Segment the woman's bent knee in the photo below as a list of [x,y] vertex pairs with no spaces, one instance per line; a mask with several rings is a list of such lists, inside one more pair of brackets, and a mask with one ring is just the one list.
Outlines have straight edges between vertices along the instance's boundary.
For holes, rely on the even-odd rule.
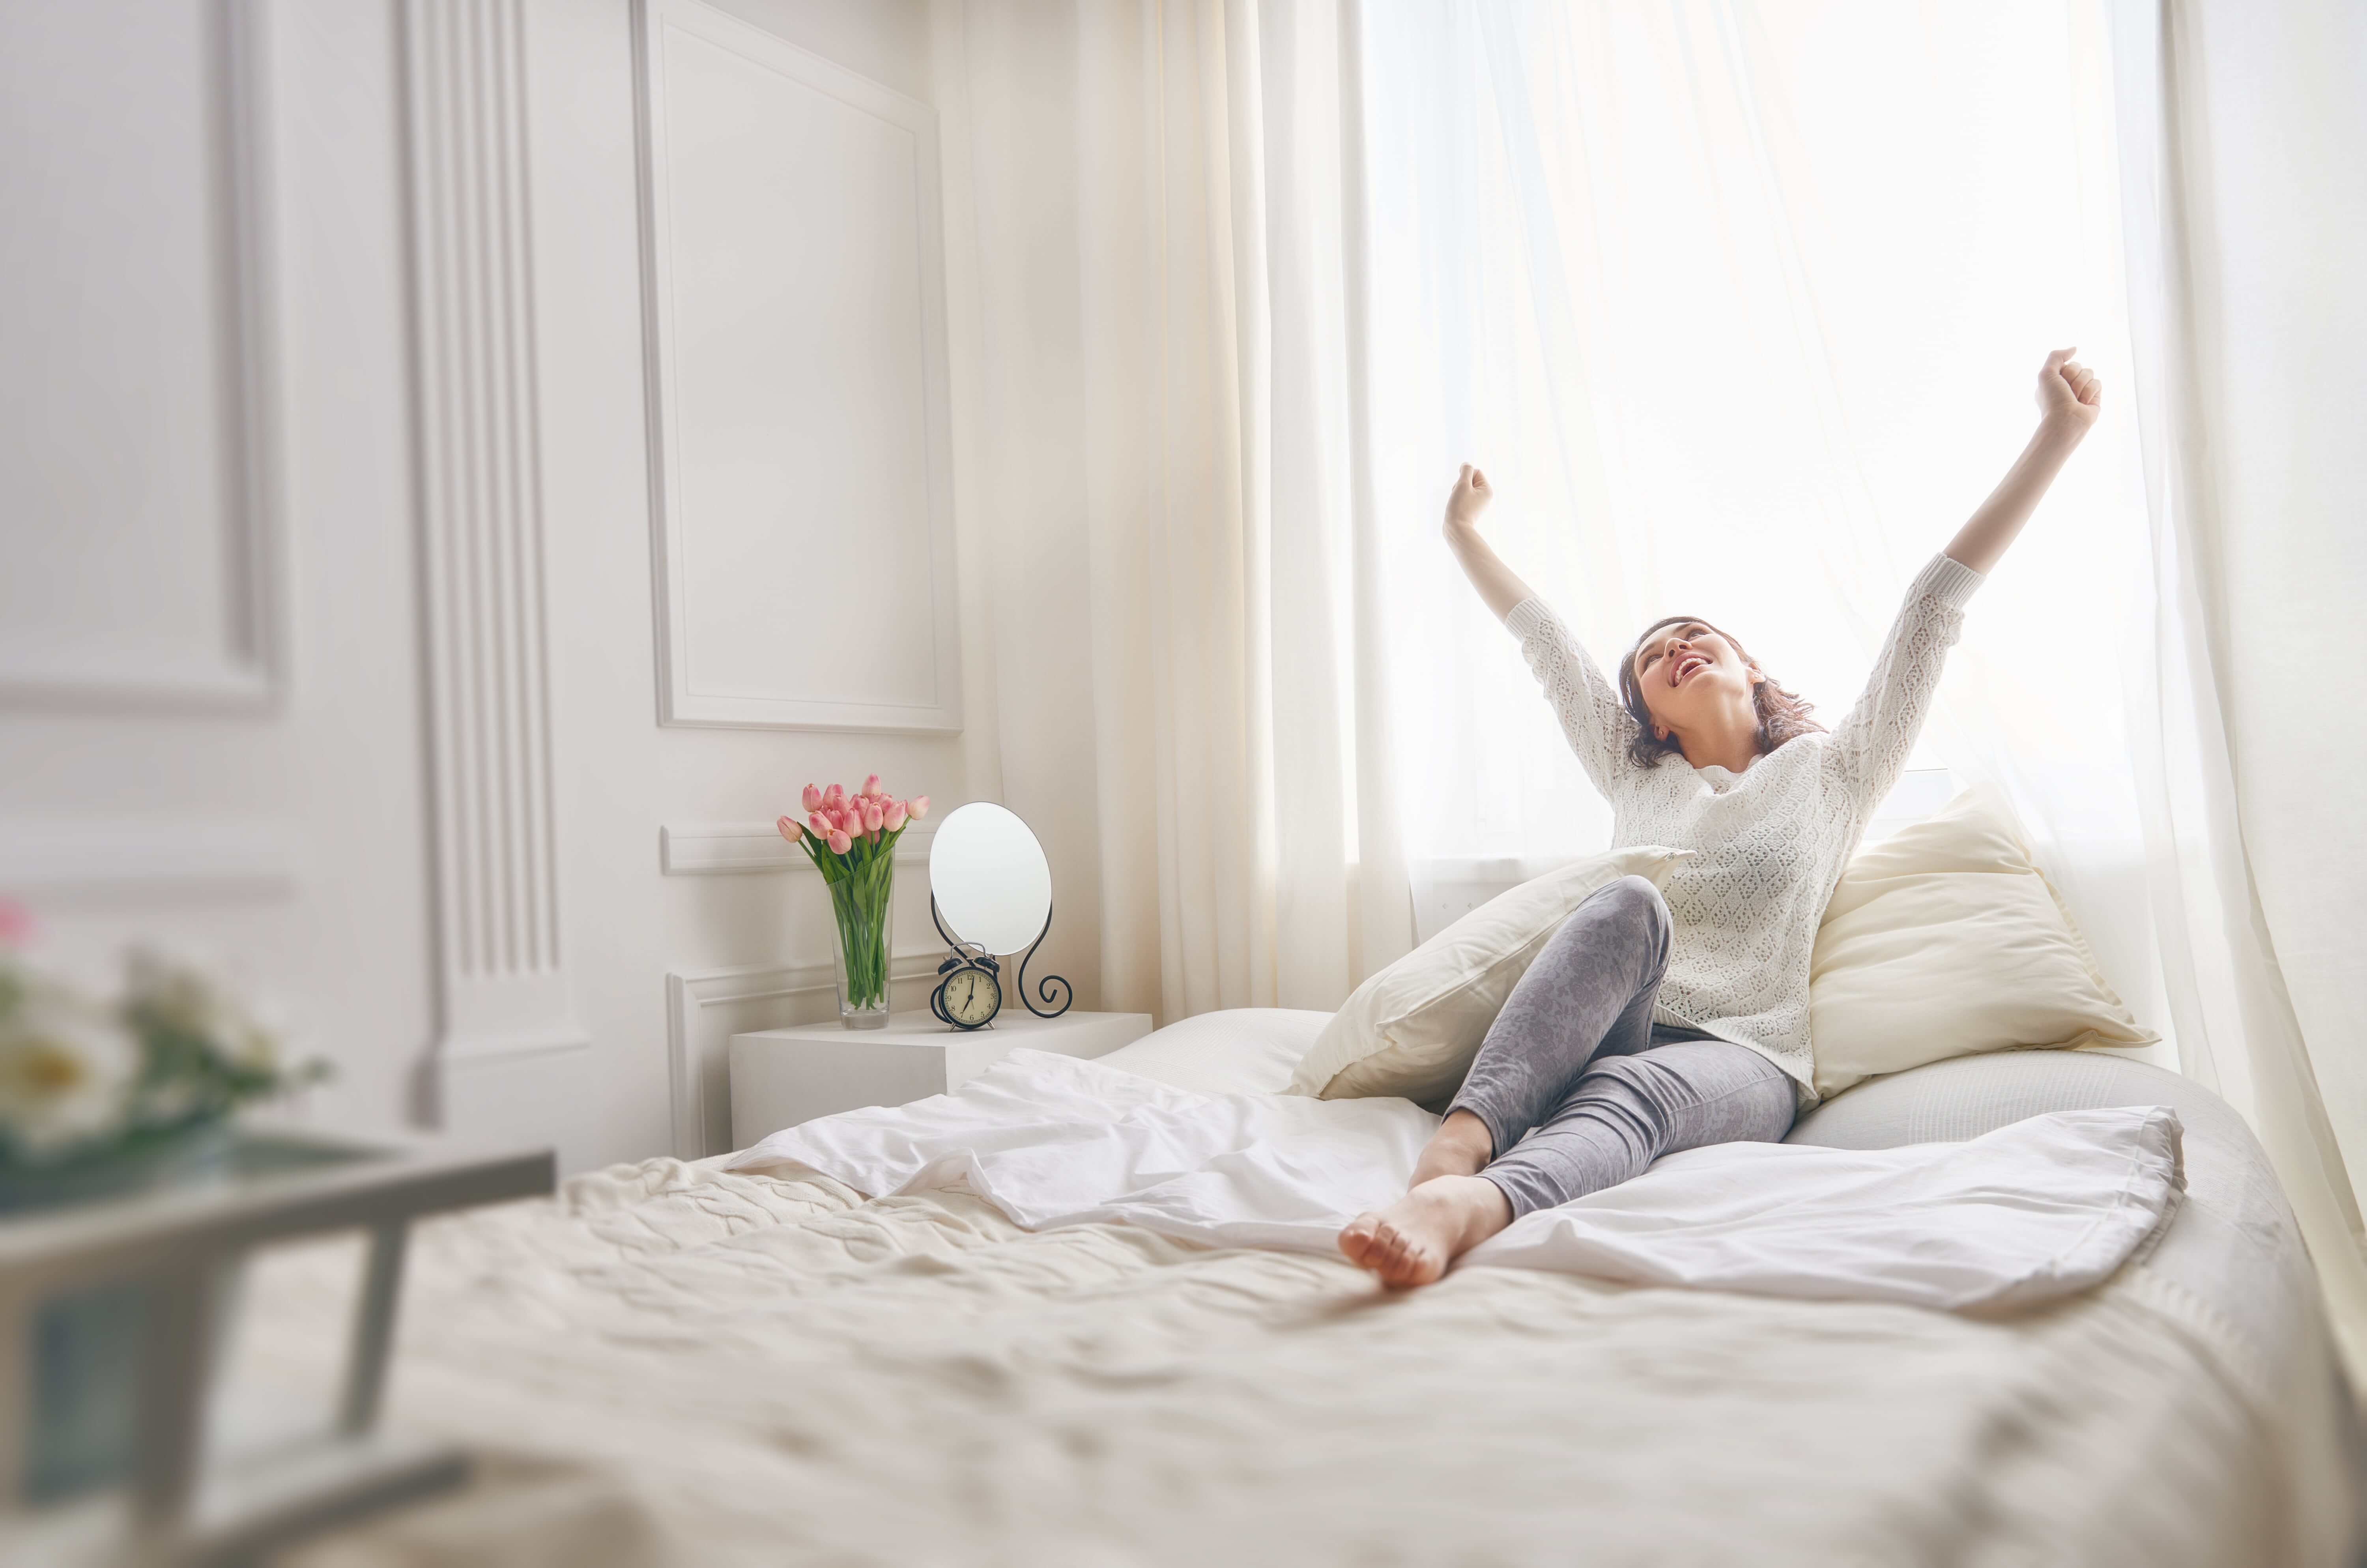
[[1591,894],[1579,908],[1599,907],[1601,913],[1633,926],[1641,932],[1659,940],[1670,934],[1674,921],[1659,888],[1646,877],[1631,874],[1614,879]]

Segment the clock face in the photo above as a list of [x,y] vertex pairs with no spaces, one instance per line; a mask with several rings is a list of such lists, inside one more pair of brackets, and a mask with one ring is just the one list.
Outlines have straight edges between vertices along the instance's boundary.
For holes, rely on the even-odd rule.
[[998,983],[993,976],[980,969],[964,968],[955,972],[945,983],[944,998],[946,1010],[955,1022],[964,1027],[978,1027],[991,1020],[999,1010],[1002,1000]]

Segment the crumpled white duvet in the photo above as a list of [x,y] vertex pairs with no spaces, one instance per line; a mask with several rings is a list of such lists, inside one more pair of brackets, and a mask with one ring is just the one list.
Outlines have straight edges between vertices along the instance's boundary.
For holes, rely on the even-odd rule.
[[[1465,1258],[1461,1266],[1504,1266],[1781,1296],[1882,1301],[1947,1309],[2026,1307],[2081,1291],[2112,1275],[2174,1210],[2182,1190],[2179,1119],[2169,1107],[2141,1105],[2033,1116],[1967,1142],[1861,1151],[1753,1143],[1717,1145],[1668,1156],[1633,1181],[1524,1218]],[[1329,1253],[1347,1219],[1399,1195],[1436,1119],[1405,1100],[1194,1093],[1088,1061],[1024,1049],[953,1093],[900,1107],[852,1111],[775,1134],[732,1160],[734,1169],[794,1161],[874,1197],[931,1190],[967,1190],[1028,1230],[1119,1222],[1204,1245]]]

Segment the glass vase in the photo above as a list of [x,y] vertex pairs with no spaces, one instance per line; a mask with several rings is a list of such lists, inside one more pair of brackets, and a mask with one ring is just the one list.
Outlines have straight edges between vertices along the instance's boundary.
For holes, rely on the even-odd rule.
[[870,863],[851,867],[847,875],[829,885],[835,931],[833,964],[841,1024],[848,1029],[885,1028],[890,1020],[889,993],[894,885],[892,851]]

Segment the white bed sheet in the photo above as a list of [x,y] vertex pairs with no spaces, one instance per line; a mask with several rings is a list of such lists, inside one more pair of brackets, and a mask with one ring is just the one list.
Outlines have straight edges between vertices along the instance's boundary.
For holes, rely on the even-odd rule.
[[[1387,1296],[1345,1264],[1310,1255],[1194,1247],[1123,1224],[1027,1234],[979,1199],[944,1192],[869,1201],[821,1176],[765,1176],[660,1159],[575,1179],[559,1198],[436,1222],[417,1235],[390,1409],[400,1426],[460,1437],[490,1458],[484,1481],[462,1496],[351,1531],[306,1553],[313,1568],[400,1562],[739,1563],[1825,1563],[2344,1564],[2351,1563],[2353,1451],[2305,1261],[2249,1134],[2173,1084],[2092,1077],[2085,1062],[1947,1064],[1837,1097],[1795,1134],[1845,1147],[1957,1134],[2023,1106],[2169,1102],[2185,1119],[2190,1199],[2157,1247],[2084,1297],[2001,1323],[1879,1303],[1817,1302],[1620,1285],[1523,1269],[1467,1269],[1410,1296]],[[349,1299],[334,1270],[301,1258],[252,1290],[266,1362],[290,1374],[334,1362]],[[2251,1294],[2210,1276],[2223,1268],[2267,1284]]]
[[[1863,1150],[1736,1142],[1673,1154],[1631,1181],[1522,1219],[1455,1266],[1535,1268],[1622,1280],[1821,1299],[1880,1300],[1951,1310],[2027,1307],[2087,1290],[2114,1272],[2175,1208],[2180,1189],[2178,1118],[2166,1106],[2133,1106],[2047,1112],[2014,1121],[1973,1139]],[[984,1199],[1027,1230],[1125,1222],[1199,1245],[1264,1247],[1331,1256],[1344,1224],[1403,1193],[1435,1117],[1404,1100],[1182,1090],[1102,1062],[1022,1049],[947,1095],[827,1116],[771,1134],[727,1164],[733,1171],[792,1164],[821,1172],[871,1197],[956,1189]]]

